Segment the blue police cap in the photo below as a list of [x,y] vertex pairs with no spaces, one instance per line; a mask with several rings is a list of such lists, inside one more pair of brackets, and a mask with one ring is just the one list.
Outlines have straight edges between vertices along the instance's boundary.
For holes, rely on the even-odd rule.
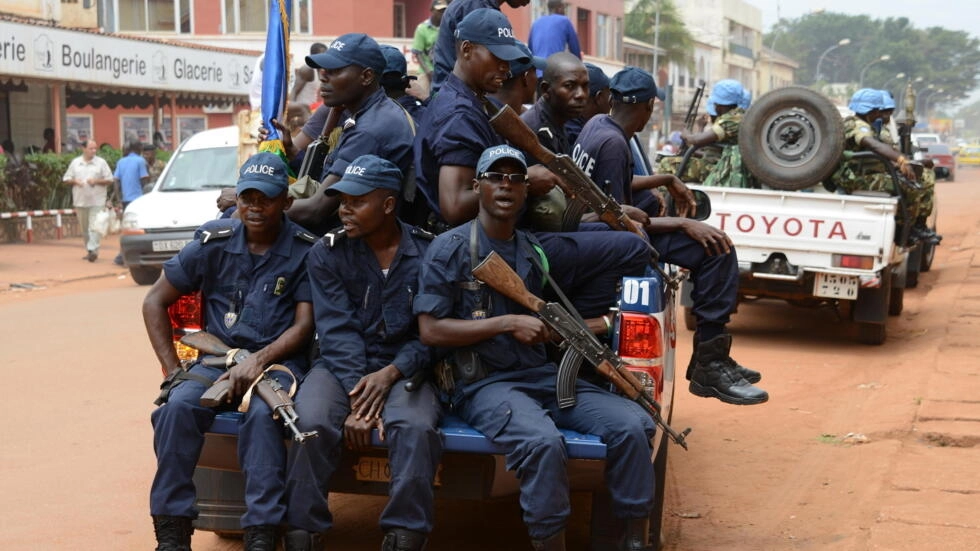
[[896,103],[890,91],[886,90],[880,90],[881,96],[881,110],[894,110],[896,107]]
[[468,13],[459,23],[455,32],[455,40],[464,40],[485,46],[499,59],[510,62],[530,58],[517,45],[518,41],[514,36],[512,27],[505,15],[496,9],[480,8]]
[[403,174],[396,165],[387,160],[371,154],[358,156],[349,164],[340,180],[325,190],[326,195],[337,195],[341,193],[354,196],[361,196],[377,189],[385,189],[395,191],[400,191],[403,178]]
[[547,64],[546,59],[539,57],[533,55],[528,47],[522,42],[518,40],[517,45],[526,57],[521,59],[510,62],[510,70],[512,78],[522,75],[532,68],[543,71]]
[[286,192],[289,184],[289,179],[286,165],[282,158],[275,154],[267,152],[260,152],[248,158],[245,163],[241,166],[239,178],[236,187],[236,193],[240,194],[251,189],[256,189],[268,197],[277,197]]
[[615,99],[623,103],[642,103],[654,98],[664,99],[664,92],[658,89],[652,76],[647,72],[637,67],[628,66],[615,74],[610,81],[609,85]]
[[477,164],[476,171],[477,176],[486,172],[497,162],[503,159],[511,159],[517,161],[526,171],[527,165],[525,158],[522,152],[508,145],[492,146],[484,150],[479,159]]
[[329,44],[325,52],[308,56],[305,59],[307,65],[313,68],[338,69],[352,65],[373,69],[377,75],[381,76],[386,66],[386,59],[379,45],[374,39],[363,33],[349,33],[339,37]]
[[741,83],[736,80],[730,79],[726,79],[718,82],[713,86],[708,102],[717,105],[731,105],[738,106],[743,98],[743,93],[744,89]]
[[850,110],[859,115],[863,115],[875,110],[882,108],[882,100],[881,93],[877,90],[867,88],[859,90],[853,94],[848,107]]
[[600,67],[590,63],[584,63],[585,66],[588,72],[590,97],[594,97],[600,92],[610,86],[610,79]]
[[386,65],[381,77],[382,86],[392,87],[400,84],[407,88],[409,85],[409,81],[418,79],[417,77],[408,75],[406,58],[399,48],[389,45],[381,45],[382,52],[386,60]]

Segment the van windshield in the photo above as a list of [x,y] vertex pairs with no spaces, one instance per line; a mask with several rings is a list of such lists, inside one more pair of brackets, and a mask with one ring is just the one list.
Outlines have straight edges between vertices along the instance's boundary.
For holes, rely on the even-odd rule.
[[162,177],[162,182],[157,190],[164,192],[173,191],[193,191],[231,187],[235,187],[238,177],[238,147],[221,147],[195,150],[183,150],[171,161]]

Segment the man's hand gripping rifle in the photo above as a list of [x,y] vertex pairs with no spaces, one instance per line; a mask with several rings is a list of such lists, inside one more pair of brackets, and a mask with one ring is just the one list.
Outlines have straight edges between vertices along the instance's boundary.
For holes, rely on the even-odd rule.
[[[691,432],[690,428],[678,433],[663,420],[660,405],[624,365],[621,358],[601,342],[567,310],[557,303],[547,303],[527,290],[518,274],[496,252],[491,252],[472,272],[475,277],[512,300],[536,313],[572,347],[596,367],[597,371],[616,386],[625,396],[639,404],[674,442],[687,449],[686,435]],[[558,372],[557,395],[559,408],[568,408],[576,403],[575,390],[578,367]]]
[[[503,105],[490,119],[490,124],[498,133],[515,147],[526,152],[538,160],[559,177],[561,189],[569,199],[578,200],[598,215],[599,219],[614,230],[632,232],[643,238],[647,245],[651,254],[651,267],[675,289],[678,282],[663,271],[659,264],[659,252],[650,244],[644,231],[637,227],[614,198],[605,193],[575,164],[569,156],[556,154],[541,144],[532,130],[508,105]],[[491,104],[486,103],[487,110],[497,109]]]
[[[283,371],[292,375],[285,366],[274,364],[265,369],[247,391],[239,408],[241,412],[247,411],[251,395],[253,391],[269,405],[273,412],[273,418],[281,418],[292,433],[294,441],[303,442],[308,438],[318,437],[317,431],[301,432],[296,425],[298,419],[292,398],[296,388],[295,376],[292,387],[287,391],[276,379],[268,375],[268,371]],[[250,354],[247,350],[230,348],[213,335],[202,330],[182,336],[181,343],[207,354],[220,357],[203,359],[203,364],[215,367],[232,367]],[[228,402],[232,384],[226,377],[214,383],[201,397],[201,405],[208,407],[216,407]]]

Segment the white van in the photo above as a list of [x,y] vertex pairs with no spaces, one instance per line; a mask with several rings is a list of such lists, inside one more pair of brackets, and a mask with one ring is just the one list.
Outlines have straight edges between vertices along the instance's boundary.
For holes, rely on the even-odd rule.
[[123,216],[120,244],[124,260],[135,282],[141,285],[151,285],[159,276],[163,264],[193,238],[194,231],[202,224],[219,216],[216,201],[221,189],[236,186],[239,164],[239,129],[235,125],[200,132],[185,140],[177,149],[150,191],[129,204]]

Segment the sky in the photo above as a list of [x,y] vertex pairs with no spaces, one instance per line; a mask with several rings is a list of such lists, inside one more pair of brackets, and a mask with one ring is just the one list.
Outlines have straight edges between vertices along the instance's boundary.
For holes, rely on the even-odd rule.
[[762,10],[764,31],[768,32],[779,17],[795,19],[808,13],[822,9],[826,11],[855,15],[867,15],[874,19],[881,19],[889,17],[908,17],[916,28],[925,28],[937,26],[953,30],[962,30],[974,37],[980,37],[980,2],[973,0],[961,0],[953,2],[932,2],[925,0],[808,0],[744,0],[748,3],[754,5]]

